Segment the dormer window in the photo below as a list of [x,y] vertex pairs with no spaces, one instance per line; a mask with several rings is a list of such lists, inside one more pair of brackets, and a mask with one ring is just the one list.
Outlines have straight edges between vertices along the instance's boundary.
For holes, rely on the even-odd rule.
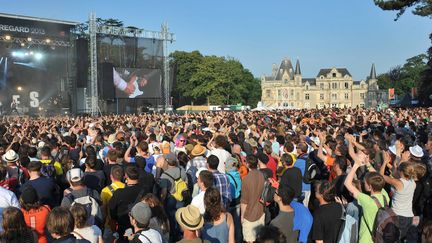
[[336,78],[336,73],[332,73],[332,77],[335,78]]

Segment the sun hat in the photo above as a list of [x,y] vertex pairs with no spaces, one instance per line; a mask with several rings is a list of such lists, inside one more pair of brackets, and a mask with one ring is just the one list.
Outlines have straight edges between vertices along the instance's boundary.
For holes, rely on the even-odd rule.
[[254,147],[258,147],[258,145],[256,141],[257,140],[255,140],[251,138],[247,139],[246,141],[250,146]]
[[133,206],[131,210],[131,217],[137,221],[139,223],[144,225],[148,225],[151,218],[152,214],[151,210],[148,204],[143,202],[139,202]]
[[116,134],[110,134],[107,141],[109,144],[112,144],[117,141],[116,136]]
[[191,150],[191,155],[194,156],[201,156],[205,154],[206,150],[206,148],[200,144],[198,144],[194,146],[192,152]]
[[225,167],[227,172],[231,171],[236,170],[239,162],[238,161],[235,157],[230,157],[226,162]]
[[165,154],[169,154],[171,152],[170,143],[166,141],[164,141],[161,146],[162,153]]
[[72,168],[71,170],[67,171],[66,176],[67,181],[73,182],[77,182],[81,181],[84,175],[84,174],[80,168]]
[[12,150],[8,150],[2,157],[2,159],[6,162],[16,162],[19,158],[18,154],[13,150],[11,149]]
[[412,156],[413,155],[414,157],[421,158],[425,155],[424,154],[423,149],[418,145],[413,146],[409,147],[409,150]]
[[197,230],[202,228],[204,223],[204,220],[198,208],[192,205],[187,205],[189,206],[183,207],[178,209],[175,214],[176,220],[180,226],[182,228],[190,230]]

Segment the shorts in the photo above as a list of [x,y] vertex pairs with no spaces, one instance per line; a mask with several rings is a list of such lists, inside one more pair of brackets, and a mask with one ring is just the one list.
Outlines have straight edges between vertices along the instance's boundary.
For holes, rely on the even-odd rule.
[[263,214],[258,220],[251,222],[245,219],[244,218],[244,222],[242,224],[242,229],[243,237],[244,241],[249,242],[253,242],[256,240],[256,236],[259,229],[263,226],[264,226],[265,216],[265,214]]

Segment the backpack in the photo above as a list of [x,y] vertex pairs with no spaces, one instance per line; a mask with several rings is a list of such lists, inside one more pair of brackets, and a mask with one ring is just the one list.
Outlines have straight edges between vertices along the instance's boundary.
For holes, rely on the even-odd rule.
[[274,200],[274,196],[276,191],[276,188],[272,185],[276,183],[278,183],[272,178],[267,178],[267,176],[262,172],[261,172],[263,175],[265,180],[263,190],[260,196],[259,200],[260,204],[261,202],[265,207],[270,205]]
[[313,159],[308,157],[306,160],[305,165],[305,171],[303,177],[303,182],[307,184],[311,184],[314,180],[316,180],[319,173],[319,169],[317,165],[313,160]]
[[83,205],[86,209],[87,213],[89,216],[87,221],[89,225],[94,225],[101,226],[103,217],[102,218],[102,213],[98,202],[91,196],[93,193],[91,189],[87,188],[87,195],[85,196],[76,198],[72,193],[72,192],[66,195],[66,196],[72,203],[71,202],[71,207],[77,203]]
[[167,173],[165,173],[167,176],[171,178],[174,182],[174,186],[175,192],[171,194],[177,201],[183,201],[187,195],[189,191],[187,185],[187,184],[181,177],[181,170],[179,167],[179,172],[180,176],[176,179],[175,179],[170,175]]
[[54,178],[56,175],[56,171],[54,165],[55,161],[53,160],[51,160],[50,163],[47,164],[43,163],[40,171],[42,176],[49,178]]
[[399,222],[397,216],[389,206],[385,197],[383,195],[384,203],[383,207],[375,196],[371,196],[378,208],[377,214],[376,214],[373,226],[373,231],[370,227],[366,220],[365,222],[367,227],[372,236],[373,242],[377,243],[392,242],[398,242],[400,233],[399,228]]
[[339,243],[353,242],[357,242],[358,238],[358,221],[352,216],[348,214],[347,213],[345,207],[341,204],[342,210],[342,214],[341,219],[342,223],[338,232],[338,236],[337,241]]

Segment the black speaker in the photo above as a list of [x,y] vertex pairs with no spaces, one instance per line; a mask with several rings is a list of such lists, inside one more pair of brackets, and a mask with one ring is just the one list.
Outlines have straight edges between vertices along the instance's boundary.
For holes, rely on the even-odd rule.
[[77,82],[76,81],[77,87],[78,88],[86,88],[87,86],[89,70],[89,59],[88,44],[88,40],[84,38],[78,38],[76,41],[76,59],[77,57],[76,64],[77,62],[76,68],[77,72],[76,76]]
[[102,63],[102,72],[100,85],[102,93],[101,95],[103,99],[114,99],[115,97],[115,88],[113,80],[113,69],[114,67],[112,63],[111,63],[106,62]]

